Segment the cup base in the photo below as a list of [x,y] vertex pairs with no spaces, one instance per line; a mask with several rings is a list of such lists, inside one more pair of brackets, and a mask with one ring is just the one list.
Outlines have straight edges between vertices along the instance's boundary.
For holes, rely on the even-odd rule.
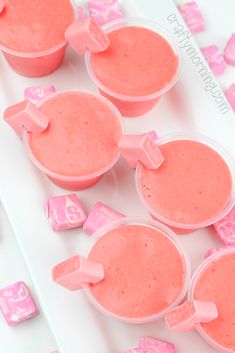
[[92,179],[85,181],[63,181],[59,179],[55,178],[52,177],[47,175],[47,176],[53,183],[62,188],[68,190],[74,191],[83,190],[93,186],[94,185],[101,179],[102,175]]

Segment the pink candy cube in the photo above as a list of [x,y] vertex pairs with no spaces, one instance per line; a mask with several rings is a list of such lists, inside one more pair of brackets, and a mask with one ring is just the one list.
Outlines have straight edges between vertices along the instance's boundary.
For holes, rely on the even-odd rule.
[[106,23],[112,21],[119,19],[124,17],[124,13],[122,8],[118,1],[116,0],[89,0],[88,2],[88,6],[91,18],[99,25],[101,26]]
[[43,98],[55,92],[55,86],[51,85],[44,85],[46,86],[41,86],[29,87],[25,89],[24,94],[25,98],[35,104]]
[[180,12],[191,32],[199,32],[204,30],[205,26],[204,19],[196,2],[192,1],[180,6],[178,6],[178,8]]
[[187,301],[181,305],[177,307],[172,309],[171,311],[166,314],[165,319],[166,324],[168,328],[180,331],[184,331],[191,330],[195,327],[195,324],[200,323],[206,323],[212,321],[218,317],[218,312],[216,306],[213,302],[200,301],[194,300],[190,300],[192,301]]
[[75,22],[68,27],[65,33],[65,36],[67,40],[73,48],[76,51],[80,54],[84,54],[86,51],[95,52],[101,52],[107,49],[109,45],[109,39],[107,35],[103,31],[93,20],[89,19],[83,19],[83,21]]
[[0,15],[2,13],[5,7],[5,2],[2,0],[0,0]]
[[226,90],[225,95],[233,110],[235,113],[235,84],[231,84],[227,91]]
[[215,254],[225,250],[228,249],[235,248],[235,243],[234,245],[221,247],[217,248],[211,249],[208,250],[205,256],[205,258],[207,258]]
[[217,236],[219,237],[222,242],[226,245],[234,245],[235,243],[235,205],[230,212],[223,218],[214,224],[213,227],[215,228]]
[[161,353],[175,353],[176,351],[176,349],[174,345],[170,343],[157,339],[153,337],[145,336],[146,337],[142,337],[139,344],[140,346],[141,347],[153,349],[154,352]]
[[48,117],[39,110],[34,104],[27,100],[24,101],[9,107],[5,110],[4,115],[4,119],[14,130],[20,137],[22,136],[24,129],[31,132],[38,133],[45,131],[49,123]]
[[87,260],[80,256],[75,256],[60,263],[53,268],[52,273],[53,280],[60,285],[72,291],[77,291],[75,290],[81,289],[84,283],[96,283],[101,281],[104,277],[104,270],[102,265],[91,261]]
[[227,44],[226,45],[224,52],[224,57],[227,63],[231,65],[235,65],[235,33],[233,33],[230,38]]
[[67,195],[51,197],[47,200],[45,205],[46,213],[53,230],[58,231],[74,228],[81,227],[86,219],[86,215],[84,210],[80,202],[75,194],[69,194]]
[[164,160],[164,158],[158,145],[148,134],[143,134],[141,135],[123,135],[119,142],[119,147],[123,156],[131,168],[136,168],[138,163],[141,162],[146,168],[151,169],[156,169],[160,167]]
[[87,218],[86,222],[83,224],[83,228],[86,233],[91,234],[95,232],[97,230],[104,225],[121,218],[125,217],[124,215],[116,211],[104,204],[100,202],[96,202]]
[[223,73],[225,70],[227,66],[223,55],[220,51],[219,48],[215,45],[211,45],[209,46],[201,49],[201,50],[212,71],[215,75],[219,75]]
[[23,321],[31,318],[40,313],[28,289],[26,284],[21,281],[13,284],[0,290],[0,308],[3,315],[9,326],[13,326]]

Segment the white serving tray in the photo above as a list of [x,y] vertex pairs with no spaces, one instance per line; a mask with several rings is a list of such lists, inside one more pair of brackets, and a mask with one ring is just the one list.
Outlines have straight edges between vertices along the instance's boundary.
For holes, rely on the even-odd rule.
[[[131,326],[114,321],[103,316],[90,306],[81,292],[71,293],[51,281],[51,269],[56,263],[81,251],[87,243],[88,238],[81,230],[53,233],[44,214],[43,203],[48,196],[62,194],[66,192],[55,186],[33,167],[25,155],[21,142],[2,120],[0,126],[0,197],[5,208],[29,270],[40,302],[57,343],[60,353],[114,353],[134,347],[142,335],[150,335],[171,341],[176,344],[178,353],[215,353],[195,332],[183,334],[176,334],[167,330],[163,321],[145,325]],[[234,141],[235,125],[235,117],[231,110],[223,115],[211,95],[205,91],[205,85],[187,54],[182,49],[183,63],[181,78],[175,88],[164,97],[154,109],[143,117],[125,120],[126,132],[142,132],[154,129],[160,134],[178,131],[196,130],[216,139],[224,145],[235,158],[235,145]],[[36,79],[20,77],[8,68],[4,60],[0,61],[0,80],[1,113],[7,106],[23,99],[23,89],[28,86],[51,83],[56,85],[57,89],[78,88],[96,91],[86,72],[82,58],[78,58],[73,52],[69,50],[64,64],[58,71],[47,77]],[[77,193],[88,211],[97,200],[101,200],[129,216],[144,216],[149,217],[139,201],[135,189],[133,172],[127,168],[125,162],[121,160],[97,185],[90,189]],[[166,20],[170,14],[176,15],[180,25],[184,25],[172,0],[127,0],[123,2],[127,14],[153,19],[173,32],[175,27]],[[180,236],[180,240],[190,255],[193,268],[201,262],[207,249],[219,245],[211,229],[205,229],[186,236]],[[203,59],[195,42],[191,38],[191,44],[203,62]]]

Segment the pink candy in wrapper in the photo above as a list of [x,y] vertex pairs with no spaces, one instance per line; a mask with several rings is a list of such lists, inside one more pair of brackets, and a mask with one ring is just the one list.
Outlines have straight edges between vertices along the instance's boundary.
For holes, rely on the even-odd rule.
[[231,65],[235,65],[235,33],[233,33],[230,38],[227,44],[226,45],[224,52],[224,57],[227,63]]
[[45,86],[40,86],[30,87],[26,88],[24,92],[25,99],[29,100],[30,101],[35,104],[36,103],[40,101],[43,98],[55,92],[55,86],[51,85],[43,85]]
[[217,236],[219,237],[222,242],[226,245],[235,245],[235,205],[230,212],[223,218],[214,224],[213,226],[216,231]]
[[196,2],[192,1],[177,7],[178,8],[180,12],[191,32],[199,32],[204,30],[205,26],[204,19],[202,14]]
[[30,132],[37,133],[44,131],[47,127],[49,123],[48,117],[39,110],[34,104],[27,100],[21,102],[7,108],[4,113],[4,119],[21,138],[25,129]]
[[65,36],[67,40],[76,52],[83,55],[86,51],[95,52],[93,53],[101,52],[107,49],[109,45],[109,39],[100,27],[96,25],[94,21],[90,19],[84,19],[79,22],[75,22],[68,27],[65,33]]
[[69,194],[67,195],[51,197],[47,200],[45,205],[46,213],[53,230],[58,231],[74,228],[81,227],[86,219],[86,215],[84,210],[80,202],[75,194]]
[[145,336],[146,337],[142,337],[139,343],[140,347],[142,347],[148,349],[148,348],[153,349],[154,352],[161,353],[175,353],[176,351],[176,349],[174,345],[165,341],[161,340],[158,339],[153,337]]
[[156,169],[160,167],[164,160],[164,158],[158,145],[148,134],[143,134],[141,135],[123,135],[119,142],[119,147],[123,156],[131,168],[136,168],[138,163],[141,162],[146,168],[151,169]]
[[171,311],[166,314],[165,319],[166,324],[169,329],[180,331],[185,331],[194,329],[196,323],[206,323],[212,321],[218,317],[218,312],[215,304],[212,302],[194,300],[190,300],[177,307],[172,309]]
[[100,202],[97,202],[93,207],[90,213],[87,218],[86,222],[83,224],[83,228],[86,233],[91,234],[104,225],[121,218],[125,217],[124,215],[116,211],[104,204]]
[[87,260],[80,256],[75,256],[60,263],[53,268],[52,273],[53,280],[58,284],[72,291],[77,291],[75,290],[81,289],[84,283],[96,283],[101,281],[104,277],[104,270],[102,265],[91,261]]
[[88,3],[88,7],[90,14],[91,18],[99,25],[101,26],[107,23],[108,22],[116,20],[124,17],[124,13],[122,8],[118,1],[116,0],[89,0]]
[[9,326],[13,326],[23,321],[31,318],[37,315],[39,311],[28,289],[26,284],[21,281],[13,284],[0,290],[0,308],[3,315]]
[[230,86],[225,93],[225,95],[231,106],[234,112],[235,112],[235,84],[231,84]]
[[201,49],[202,52],[212,71],[215,75],[219,75],[223,73],[225,70],[227,66],[223,55],[220,51],[218,47],[215,45],[210,45],[210,46],[202,48]]

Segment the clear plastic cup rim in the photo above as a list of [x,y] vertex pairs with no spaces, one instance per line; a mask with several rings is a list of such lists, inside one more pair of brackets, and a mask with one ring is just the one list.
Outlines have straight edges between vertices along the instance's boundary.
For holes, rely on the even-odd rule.
[[215,223],[222,218],[231,210],[234,205],[235,201],[235,164],[233,159],[230,155],[221,145],[211,138],[207,136],[197,133],[192,132],[186,133],[173,133],[159,138],[157,141],[159,145],[165,144],[165,143],[178,140],[187,140],[192,141],[199,142],[211,148],[215,151],[222,157],[226,164],[229,169],[231,175],[232,181],[232,185],[231,196],[229,201],[225,208],[218,214],[214,217],[209,220],[200,223],[194,224],[189,224],[177,222],[170,220],[159,214],[152,208],[148,204],[143,194],[141,186],[140,177],[140,173],[143,166],[139,163],[136,169],[135,177],[135,181],[138,194],[142,202],[150,214],[158,220],[171,227],[188,230],[195,230],[201,228],[206,227]]
[[[36,167],[42,172],[52,178],[63,181],[68,182],[77,182],[88,181],[97,178],[102,175],[109,170],[116,164],[120,157],[120,152],[118,149],[116,156],[112,159],[108,165],[101,169],[92,173],[84,175],[78,176],[73,176],[65,175],[52,171],[46,167],[41,163],[40,163],[34,155],[30,147],[28,135],[29,135],[28,131],[24,129],[23,136],[23,143],[26,149],[26,152],[29,158]],[[36,105],[40,107],[47,101],[58,95],[62,94],[71,93],[84,93],[97,98],[103,102],[115,113],[116,117],[119,122],[121,131],[121,136],[124,132],[124,124],[120,113],[118,110],[109,100],[102,96],[83,90],[70,89],[68,90],[58,91],[45,97],[39,101]]]
[[171,33],[159,24],[153,21],[145,19],[132,17],[115,20],[108,23],[101,27],[106,32],[104,33],[109,33],[115,30],[126,26],[133,25],[150,29],[154,31],[163,37],[168,43],[171,47],[178,59],[178,64],[177,69],[174,75],[170,81],[161,89],[156,92],[152,93],[148,95],[140,96],[130,96],[123,94],[115,92],[107,87],[99,81],[94,72],[92,68],[91,61],[91,53],[87,51],[85,54],[85,61],[87,70],[89,75],[98,88],[104,92],[108,95],[113,97],[122,101],[135,102],[147,101],[158,98],[164,94],[173,87],[179,78],[181,70],[182,58],[178,45],[175,39]]
[[[188,294],[188,300],[193,300],[194,298],[194,292],[197,281],[200,277],[200,276],[210,263],[222,256],[235,253],[235,250],[232,246],[231,248],[227,248],[218,252],[210,256],[201,263],[194,273],[190,282]],[[235,351],[229,348],[227,348],[221,345],[207,334],[203,328],[200,324],[196,324],[195,327],[200,336],[210,345],[217,350],[222,352],[225,353],[234,353]]]
[[94,297],[91,293],[88,283],[83,285],[83,290],[85,295],[91,304],[99,311],[105,315],[116,319],[123,322],[131,324],[142,324],[151,322],[156,321],[164,317],[166,313],[181,302],[187,292],[190,281],[191,273],[191,266],[190,261],[188,255],[185,251],[181,245],[174,232],[164,225],[159,222],[152,220],[136,217],[125,217],[105,225],[96,231],[91,237],[88,244],[84,250],[84,256],[88,257],[89,253],[96,242],[111,229],[118,228],[124,225],[140,225],[150,227],[155,229],[161,232],[175,247],[181,256],[184,263],[185,274],[184,283],[181,291],[178,295],[176,299],[168,307],[161,311],[153,315],[145,317],[123,317],[111,312],[102,306]]

